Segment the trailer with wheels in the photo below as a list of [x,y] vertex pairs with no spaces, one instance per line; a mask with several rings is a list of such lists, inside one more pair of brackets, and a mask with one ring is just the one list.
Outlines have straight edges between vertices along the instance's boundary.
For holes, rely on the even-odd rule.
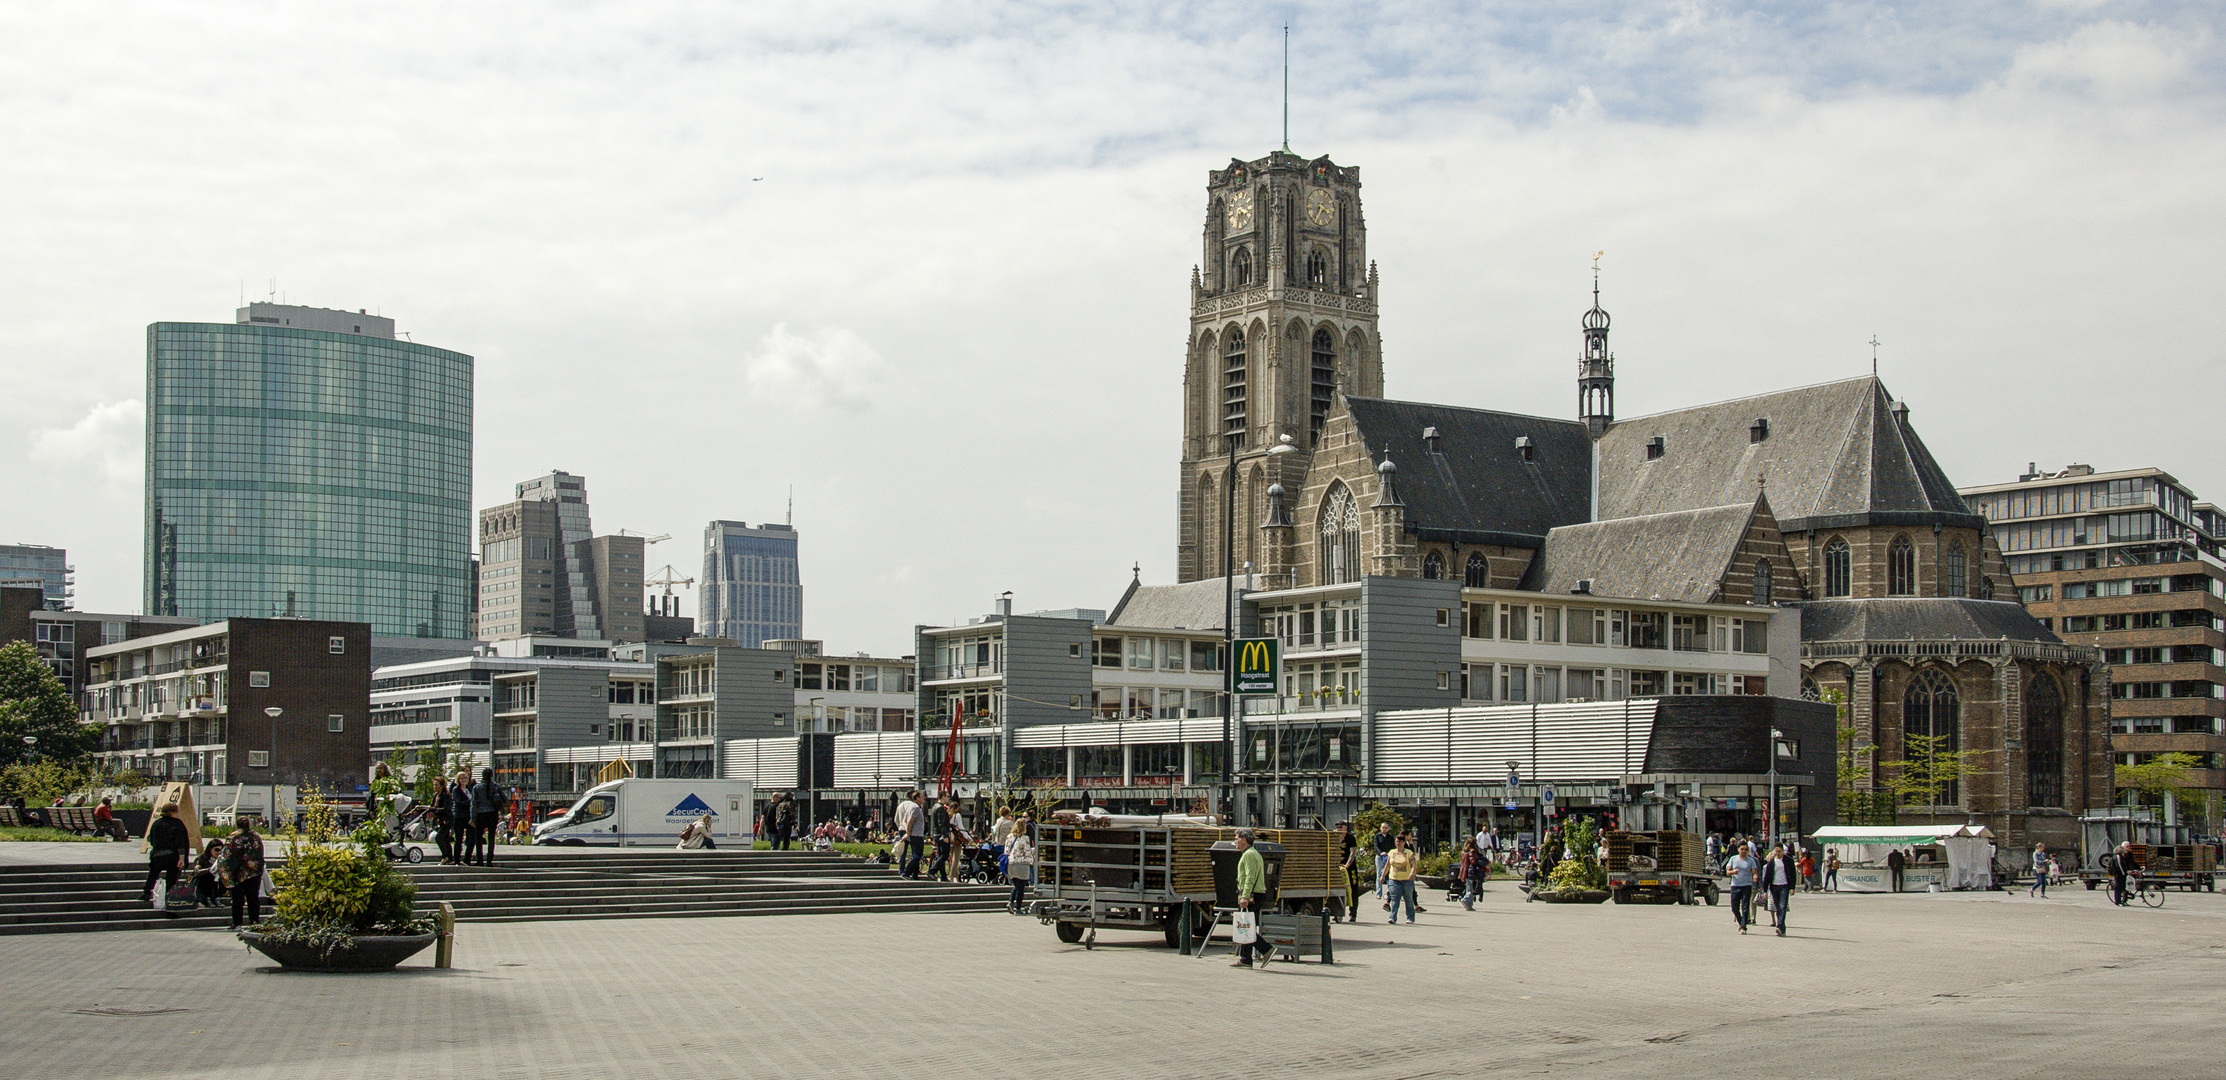
[[1719,902],[1719,885],[1707,871],[1702,840],[1697,836],[1677,829],[1651,832],[1611,832],[1607,834],[1607,861],[1605,866],[1611,898],[1616,903],[1674,903],[1690,905],[1701,901],[1713,906]]
[[[1041,824],[1034,827],[1037,850],[1036,896],[1028,911],[1053,929],[1061,943],[1094,945],[1099,929],[1159,932],[1168,946],[1189,954],[1210,933],[1216,917],[1217,890],[1212,849],[1217,842],[1234,839],[1236,829],[1202,824],[1128,824],[1097,818],[1077,824]],[[1317,916],[1344,903],[1344,878],[1337,866],[1336,837],[1324,831],[1259,829],[1254,834],[1270,863],[1268,900],[1262,913]]]
[[2076,875],[2090,891],[2109,881],[2102,862],[2121,843],[2131,843],[2132,862],[2145,880],[2192,891],[2216,891],[2217,850],[2208,844],[2194,842],[2188,826],[2162,824],[2150,808],[2116,806],[2082,815],[2082,850]]

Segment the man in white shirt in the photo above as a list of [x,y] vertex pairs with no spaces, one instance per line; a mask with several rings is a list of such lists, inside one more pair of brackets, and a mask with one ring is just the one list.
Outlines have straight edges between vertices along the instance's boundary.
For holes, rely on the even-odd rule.
[[925,821],[919,804],[920,792],[913,789],[898,806],[894,823],[901,847],[899,866],[900,877],[917,878],[919,873],[919,862],[922,855],[925,832]]

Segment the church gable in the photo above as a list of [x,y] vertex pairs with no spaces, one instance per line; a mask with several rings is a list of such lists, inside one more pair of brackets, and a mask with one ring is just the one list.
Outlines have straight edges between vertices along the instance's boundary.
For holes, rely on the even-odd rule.
[[[1757,498],[1754,502],[1568,526],[1551,530],[1521,587],[1550,594],[1585,592],[1605,597],[1701,603],[1771,602],[1798,598],[1798,587],[1790,572],[1791,561],[1765,500]],[[1766,591],[1757,591],[1758,569],[1768,566]]]

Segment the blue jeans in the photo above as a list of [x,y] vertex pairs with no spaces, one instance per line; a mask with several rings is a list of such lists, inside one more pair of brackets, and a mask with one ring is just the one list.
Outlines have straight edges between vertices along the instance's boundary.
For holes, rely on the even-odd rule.
[[1465,880],[1462,901],[1465,908],[1473,909],[1473,904],[1480,891],[1481,879],[1481,874],[1472,873]]
[[1779,885],[1773,884],[1769,886],[1774,927],[1782,932],[1785,928],[1790,895],[1792,890],[1790,885]]
[[1731,888],[1731,906],[1735,921],[1742,930],[1752,922],[1751,908],[1754,886],[1734,884]]
[[1375,868],[1376,894],[1379,898],[1388,896],[1388,877],[1387,873],[1388,855],[1379,853],[1376,857]]
[[923,854],[924,836],[911,836],[904,839],[899,866],[900,876],[907,878],[916,878],[919,874],[919,864]]
[[1390,923],[1398,923],[1400,904],[1404,902],[1407,914],[1407,922],[1411,924],[1415,921],[1416,895],[1416,882],[1412,878],[1404,880],[1389,880],[1388,900],[1390,907]]

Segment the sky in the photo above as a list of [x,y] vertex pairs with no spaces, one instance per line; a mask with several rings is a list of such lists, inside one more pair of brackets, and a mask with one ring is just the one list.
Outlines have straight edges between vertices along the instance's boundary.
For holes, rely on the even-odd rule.
[[243,295],[386,314],[414,339],[476,356],[476,503],[508,502],[514,482],[557,468],[585,475],[597,532],[671,533],[649,560],[697,576],[706,521],[793,519],[801,534],[806,633],[836,652],[911,653],[912,626],[978,618],[1008,589],[1018,610],[1111,606],[1130,579],[1173,581],[1183,350],[1209,170],[1281,145],[1283,25],[1290,25],[1290,148],[1361,169],[1390,397],[1568,417],[1595,250],[1618,358],[1618,414],[1630,416],[1866,373],[1872,360],[1950,475],[1961,485],[2011,481],[2028,463],[2165,468],[2209,500],[2226,500],[2226,471],[2208,409],[2221,390],[2226,234],[2226,10],[2192,2],[1729,3],[1632,1],[1578,4],[257,4],[6,4],[0,26],[0,540],[68,547],[81,610],[139,610],[146,324],[230,320]]

